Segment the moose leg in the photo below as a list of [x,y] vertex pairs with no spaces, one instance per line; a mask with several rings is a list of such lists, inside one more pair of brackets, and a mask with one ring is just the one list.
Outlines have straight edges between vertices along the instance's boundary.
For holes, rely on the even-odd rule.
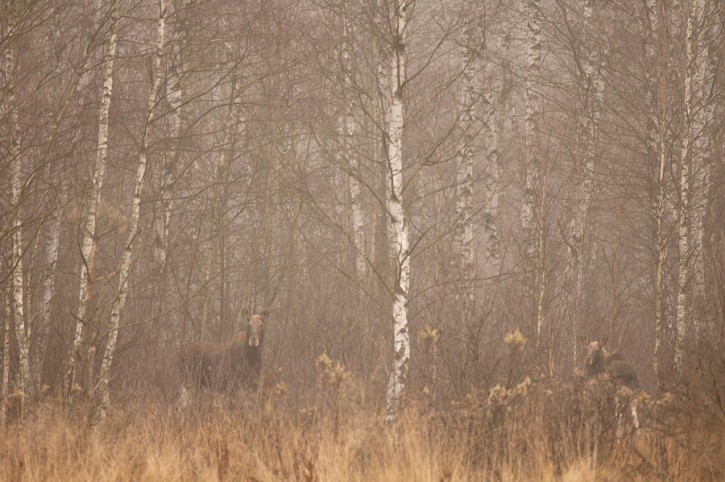
[[179,408],[184,409],[190,405],[191,401],[191,395],[190,391],[185,384],[182,384],[180,394],[177,403]]
[[632,401],[630,404],[630,409],[632,417],[633,422],[635,429],[639,429],[640,428],[640,424],[638,419],[637,408],[636,404]]

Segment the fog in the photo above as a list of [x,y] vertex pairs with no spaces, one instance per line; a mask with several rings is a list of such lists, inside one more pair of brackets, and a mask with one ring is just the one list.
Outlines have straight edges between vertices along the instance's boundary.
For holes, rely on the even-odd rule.
[[[49,400],[83,405],[95,422],[129,401],[174,406],[185,383],[192,391],[249,392],[284,387],[283,410],[300,413],[319,401],[321,375],[354,379],[355,393],[391,421],[418,404],[443,412],[470,396],[486,398],[496,386],[513,392],[523,382],[561,383],[592,375],[585,362],[589,341],[597,340],[624,359],[643,393],[658,399],[696,377],[722,394],[725,284],[723,105],[724,6],[719,1],[469,0],[352,1],[110,0],[55,2],[4,1],[0,13],[0,183],[0,223],[3,402],[15,416]],[[258,378],[236,383],[223,374],[216,382],[182,374],[178,354],[196,346],[196,369],[221,372],[235,339],[245,345],[248,318],[265,313]]]

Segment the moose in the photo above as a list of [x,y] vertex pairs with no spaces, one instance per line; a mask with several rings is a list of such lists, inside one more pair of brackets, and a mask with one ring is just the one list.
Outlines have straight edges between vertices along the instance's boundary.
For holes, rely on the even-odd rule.
[[247,324],[246,329],[235,334],[229,342],[217,343],[201,341],[187,344],[181,347],[178,354],[178,362],[182,380],[182,403],[187,397],[188,389],[197,390],[202,387],[222,392],[232,393],[239,388],[253,389],[257,387],[261,373],[262,363],[262,352],[264,337],[264,322],[268,315],[266,310],[258,314],[251,314],[245,309],[242,313],[247,316]]
[[[609,353],[605,348],[607,337],[605,337],[600,340],[590,340],[585,337],[581,337],[586,347],[585,365],[587,373],[592,377],[597,377],[602,375],[607,376],[613,380],[618,387],[624,386],[635,392],[640,389],[640,385],[639,380],[635,366],[624,358],[619,352]],[[630,401],[629,406],[635,428],[639,428],[639,423],[636,405]]]

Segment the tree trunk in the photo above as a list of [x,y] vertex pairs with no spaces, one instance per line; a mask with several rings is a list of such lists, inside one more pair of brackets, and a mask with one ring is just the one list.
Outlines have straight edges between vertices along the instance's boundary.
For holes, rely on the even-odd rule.
[[[44,275],[42,303],[40,318],[35,336],[38,338],[38,344],[36,349],[38,354],[46,352],[48,335],[50,331],[52,308],[52,303],[55,293],[55,284],[57,267],[59,255],[60,236],[62,215],[58,206],[53,213],[51,222],[49,228],[49,238],[47,242],[46,253],[46,271]],[[36,389],[40,379],[40,373],[39,369],[42,363],[40,357],[35,361],[36,371]],[[62,204],[65,194],[65,188],[64,181],[61,179],[61,192],[59,196],[59,204]]]
[[[486,256],[485,264],[488,268],[486,276],[495,276],[501,273],[501,254],[499,224],[500,166],[500,134],[497,119],[497,111],[502,107],[497,104],[496,92],[501,92],[503,88],[493,88],[500,83],[494,80],[494,63],[487,57],[484,69],[485,77],[488,81],[486,89],[482,94],[482,115],[484,135],[484,154],[482,174],[483,208],[483,230],[486,242],[485,252]],[[489,45],[483,45],[484,52],[489,52]]]
[[164,46],[167,8],[170,4],[170,0],[159,0],[159,16],[157,22],[156,48],[151,73],[151,86],[147,103],[146,118],[141,139],[137,165],[135,185],[129,218],[127,235],[119,268],[119,281],[118,292],[111,305],[111,311],[108,332],[108,340],[102,362],[99,383],[99,399],[98,416],[101,418],[105,417],[110,403],[110,370],[115,352],[121,312],[125,304],[128,288],[128,282],[133,252],[133,246],[138,234],[141,202],[141,192],[146,172],[150,129],[154,121],[154,109],[159,88],[161,73],[161,64]]
[[343,87],[345,91],[343,95],[344,113],[341,120],[344,144],[343,150],[347,155],[348,184],[353,246],[355,253],[355,269],[358,282],[364,287],[367,279],[368,264],[366,252],[365,233],[364,229],[365,223],[360,182],[361,170],[360,172],[359,152],[354,143],[359,130],[359,125],[353,113],[355,108],[353,101],[354,86],[352,58],[352,25],[346,2],[342,14],[343,40],[342,51]]
[[26,322],[24,299],[23,246],[23,225],[21,215],[22,187],[23,189],[19,117],[15,88],[15,72],[16,68],[14,46],[9,44],[5,49],[5,102],[8,110],[9,150],[9,164],[11,189],[10,198],[10,207],[12,216],[11,257],[10,264],[12,275],[12,299],[14,326],[18,347],[19,365],[16,378],[15,388],[22,398],[28,395],[28,391],[33,385],[31,378],[29,349],[31,336],[30,327]]
[[680,187],[679,198],[680,204],[678,225],[679,247],[677,316],[675,349],[674,354],[675,367],[681,374],[685,338],[689,322],[689,304],[688,295],[690,272],[690,216],[692,145],[694,112],[693,85],[696,70],[699,30],[695,23],[700,23],[700,6],[698,0],[690,0],[687,24],[686,49],[687,54],[684,84],[684,110],[682,144],[680,163]]
[[160,195],[160,207],[155,225],[154,259],[158,270],[163,270],[167,261],[168,251],[169,231],[174,204],[174,195],[183,148],[182,141],[182,132],[186,128],[185,119],[185,106],[188,101],[182,78],[184,70],[183,59],[183,48],[176,45],[177,50],[173,56],[168,70],[167,89],[167,96],[171,110],[171,138],[173,142],[173,152],[166,156],[162,165]]
[[646,119],[646,125],[644,137],[648,164],[654,162],[657,167],[654,198],[656,255],[654,279],[654,298],[655,304],[654,315],[655,343],[653,357],[653,366],[656,376],[658,389],[662,388],[664,373],[661,355],[664,332],[664,306],[665,302],[664,283],[664,267],[667,246],[665,228],[666,187],[665,183],[666,165],[665,140],[665,128],[660,109],[658,92],[662,90],[658,73],[661,69],[660,60],[657,53],[658,39],[657,31],[658,24],[657,0],[645,0],[643,18],[640,27],[645,54],[644,64],[645,76],[644,80]]
[[472,3],[472,18],[467,24],[464,31],[464,50],[462,72],[462,85],[460,105],[459,109],[461,136],[457,169],[456,188],[456,223],[454,233],[454,247],[458,262],[457,270],[458,276],[462,283],[460,287],[464,300],[464,317],[466,312],[465,308],[473,298],[471,287],[475,269],[473,253],[473,227],[472,212],[473,182],[473,168],[475,152],[475,139],[477,134],[475,121],[476,115],[477,76],[478,34],[478,20],[475,10],[475,2]]
[[8,284],[3,305],[4,312],[3,321],[3,342],[2,371],[2,376],[0,389],[2,390],[2,398],[0,408],[0,428],[4,428],[6,423],[7,415],[7,408],[9,395],[10,353],[10,322],[12,314],[11,299],[11,286]]
[[524,255],[526,259],[527,271],[534,274],[525,283],[528,301],[533,302],[536,331],[536,346],[540,346],[543,323],[543,315],[540,297],[535,295],[538,286],[541,294],[544,273],[540,272],[540,262],[537,258],[540,251],[539,243],[542,229],[540,192],[541,188],[541,162],[536,144],[538,134],[539,100],[536,84],[539,78],[542,60],[541,27],[541,16],[539,0],[527,0],[525,5],[527,42],[527,59],[525,125],[525,167],[523,201],[521,214],[523,231]]
[[406,55],[405,48],[407,9],[413,5],[412,0],[396,0],[393,22],[393,37],[389,76],[391,103],[388,111],[388,150],[387,155],[390,192],[388,207],[391,229],[394,235],[394,254],[397,264],[397,270],[393,293],[393,362],[386,399],[386,420],[390,421],[395,420],[400,397],[407,384],[408,363],[410,358],[410,344],[408,327],[407,310],[410,282],[410,259],[409,230],[404,211],[403,202],[403,139],[404,117],[404,91],[406,79]]
[[[580,325],[581,309],[585,275],[586,255],[589,240],[588,219],[595,186],[595,166],[598,155],[598,140],[599,120],[604,92],[603,80],[597,64],[597,57],[594,52],[596,45],[592,42],[586,42],[582,62],[582,72],[580,72],[580,88],[583,92],[583,107],[584,117],[580,119],[579,128],[585,143],[584,154],[581,164],[581,183],[579,189],[579,204],[570,226],[568,249],[567,278],[574,280],[574,294],[572,319],[570,329],[570,341],[572,348],[574,366],[579,362],[578,348],[580,343],[578,333]],[[593,0],[586,0],[584,8],[584,25],[586,34],[591,34],[593,26],[598,24],[593,18]]]
[[99,112],[99,121],[96,158],[93,174],[93,180],[87,210],[84,216],[81,237],[81,267],[78,308],[75,317],[75,324],[73,334],[73,345],[66,359],[66,364],[63,376],[62,390],[69,396],[74,390],[76,381],[80,381],[77,365],[87,363],[88,353],[81,353],[81,345],[83,328],[86,323],[86,310],[92,298],[92,287],[94,272],[96,241],[96,224],[97,214],[105,173],[105,166],[108,149],[108,129],[109,113],[113,87],[113,66],[115,58],[117,43],[118,20],[118,0],[113,0],[111,7],[111,17],[110,30],[103,62],[103,88]]
[[713,123],[715,116],[715,102],[712,98],[715,93],[715,39],[720,38],[716,19],[720,19],[722,3],[705,0],[700,26],[701,30],[700,39],[702,47],[698,50],[704,57],[695,65],[695,84],[693,88],[697,97],[693,117],[692,133],[694,138],[692,160],[693,176],[691,216],[691,253],[692,261],[693,297],[692,301],[695,331],[699,340],[708,340],[714,335],[713,316],[707,309],[707,290],[704,264],[705,254],[705,236],[707,208],[711,186],[710,177],[715,136]]

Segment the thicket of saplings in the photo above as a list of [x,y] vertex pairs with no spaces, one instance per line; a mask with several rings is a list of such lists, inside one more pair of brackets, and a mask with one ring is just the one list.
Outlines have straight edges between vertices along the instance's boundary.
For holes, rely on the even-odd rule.
[[[49,398],[27,409],[22,419],[9,422],[0,440],[0,480],[191,480],[302,481],[605,480],[725,480],[725,355],[717,350],[701,350],[689,365],[686,380],[673,383],[663,398],[618,387],[606,378],[593,379],[578,371],[564,380],[537,376],[521,357],[526,340],[516,331],[501,342],[508,364],[520,364],[500,384],[472,390],[457,398],[443,392],[445,367],[436,366],[436,333],[428,333],[420,347],[425,366],[411,367],[411,379],[394,424],[384,421],[384,373],[376,383],[324,354],[315,359],[315,378],[291,388],[280,371],[266,368],[258,393],[221,394],[202,390],[187,407],[179,408],[170,389],[165,396],[156,391],[118,393],[112,413],[101,421],[90,425],[85,415]],[[641,427],[635,429],[628,409],[636,403]]]

